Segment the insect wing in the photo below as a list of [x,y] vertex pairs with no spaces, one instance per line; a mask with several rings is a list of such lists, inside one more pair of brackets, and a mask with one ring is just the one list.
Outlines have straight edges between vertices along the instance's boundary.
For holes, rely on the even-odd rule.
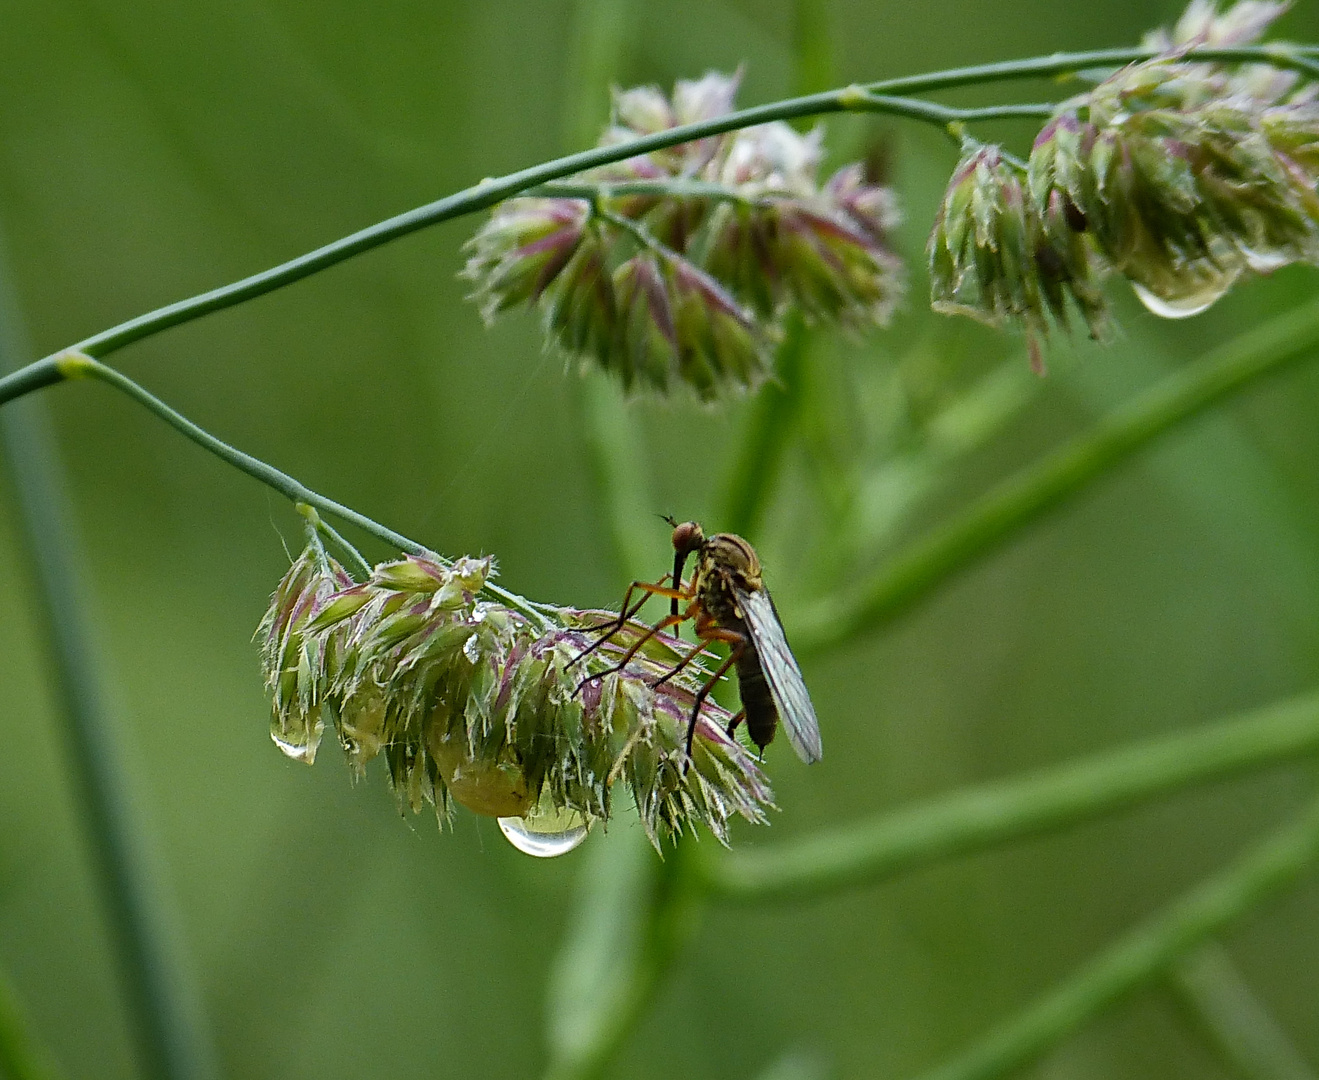
[[768,591],[762,588],[755,591],[734,590],[777,708],[793,748],[801,759],[809,764],[822,759],[822,743],[816,715],[799,667],[790,649],[780,620]]

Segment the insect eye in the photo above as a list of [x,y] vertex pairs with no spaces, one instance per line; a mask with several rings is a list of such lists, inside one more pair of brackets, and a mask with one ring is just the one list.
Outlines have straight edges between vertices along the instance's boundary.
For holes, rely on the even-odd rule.
[[683,553],[689,553],[700,548],[704,541],[703,531],[697,523],[690,521],[675,525],[672,538],[672,544],[676,551]]

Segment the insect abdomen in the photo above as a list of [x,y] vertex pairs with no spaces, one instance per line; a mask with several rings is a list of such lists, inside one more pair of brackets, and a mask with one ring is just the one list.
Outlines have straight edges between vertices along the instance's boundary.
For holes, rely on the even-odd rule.
[[746,714],[745,720],[748,732],[754,744],[762,750],[773,740],[779,716],[756,650],[748,645],[737,661],[740,699]]

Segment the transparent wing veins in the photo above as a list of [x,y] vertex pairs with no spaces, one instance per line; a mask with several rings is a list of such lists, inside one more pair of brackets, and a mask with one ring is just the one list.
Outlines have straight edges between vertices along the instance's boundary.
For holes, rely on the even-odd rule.
[[752,592],[734,589],[774,701],[791,743],[798,756],[809,765],[822,758],[822,743],[816,714],[799,667],[788,644],[785,633],[769,592],[763,588]]

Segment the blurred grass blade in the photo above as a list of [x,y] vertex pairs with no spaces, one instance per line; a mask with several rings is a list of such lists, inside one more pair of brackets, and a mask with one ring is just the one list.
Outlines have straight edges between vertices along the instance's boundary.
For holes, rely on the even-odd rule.
[[[777,484],[789,440],[793,436],[805,375],[805,359],[811,339],[801,314],[792,311],[785,320],[784,335],[775,358],[775,379],[762,386],[749,407],[742,444],[732,466],[722,505],[721,529],[752,538],[759,536],[761,520]],[[794,69],[793,92],[804,95],[825,90],[835,79],[826,0],[795,0],[793,7]]]
[[569,56],[566,64],[564,132],[566,144],[570,150],[592,145],[609,118],[610,106],[609,88],[620,80],[622,63],[628,43],[633,0],[576,0],[573,9]]
[[1183,958],[1170,972],[1169,983],[1195,1025],[1228,1065],[1245,1080],[1316,1080],[1316,1072],[1309,1067],[1282,1028],[1245,981],[1222,945],[1214,942],[1205,945]]
[[955,472],[953,466],[979,450],[1023,411],[1038,395],[1043,382],[1025,367],[1007,363],[989,372],[955,397],[926,425],[916,447],[891,450],[882,461],[859,476],[847,511],[829,542],[829,553],[820,561],[832,566],[852,566],[890,542],[916,513],[947,485]]
[[645,926],[654,897],[658,863],[647,839],[641,829],[618,827],[594,838],[584,852],[571,924],[552,968],[548,985],[547,1033],[551,1059],[564,1064],[583,1061],[592,1055],[594,1048],[610,1040],[615,1028],[628,1016],[640,991]]
[[757,1080],[826,1080],[838,1074],[822,1055],[800,1050],[794,1050],[785,1053],[776,1059],[762,1072],[758,1074]]
[[[576,993],[584,996],[577,1003],[554,1004],[550,1022],[557,1052],[546,1073],[550,1080],[595,1080],[601,1076],[645,1011],[673,961],[700,925],[700,880],[692,873],[693,836],[687,835],[665,850],[662,861],[648,854],[639,874],[626,860],[642,858],[635,850],[629,853],[602,852],[584,880],[577,927],[555,967],[551,994]],[[649,849],[639,830],[618,830],[618,844]],[[591,918],[604,922],[604,927],[587,927]],[[610,956],[610,948],[627,950],[620,956]],[[616,906],[630,903],[629,911]],[[619,865],[606,865],[617,858]]]
[[1319,858],[1319,800],[1307,807],[1302,816],[1226,869],[1179,898],[1081,968],[1075,974],[1002,1025],[964,1055],[921,1076],[920,1080],[997,1080],[1038,1059],[1075,1030],[1127,994],[1161,975],[1180,956],[1250,911],[1269,896],[1294,883]]
[[828,0],[794,0],[793,7],[794,94],[805,94],[823,91],[836,82],[830,26]]
[[1261,378],[1299,360],[1313,357],[1319,337],[1319,302],[1311,302],[1250,331],[1198,361],[1190,364],[1102,418],[1090,431],[998,484],[961,514],[887,563],[877,574],[800,613],[790,628],[799,653],[829,648],[892,618],[1027,525],[1074,495],[1159,436]]
[[31,1032],[30,1022],[23,1012],[9,981],[0,975],[0,1076],[8,1080],[60,1080],[61,1075],[51,1062],[49,1055],[37,1043]]
[[805,373],[804,362],[809,346],[809,333],[800,315],[793,313],[786,319],[783,340],[776,353],[775,378],[762,386],[750,406],[742,442],[732,467],[723,503],[721,527],[731,532],[754,538],[758,536],[762,519],[779,477],[789,440],[794,432]]
[[816,895],[848,886],[873,883],[915,867],[1067,826],[1217,778],[1313,754],[1319,747],[1319,692],[1242,716],[1028,775],[969,788],[864,821],[775,846],[735,851],[704,859],[701,866],[713,893],[730,899],[753,900]]
[[587,446],[615,555],[625,577],[652,580],[658,576],[654,568],[671,562],[668,544],[668,532],[656,516],[660,511],[655,507],[643,465],[644,447],[639,433],[638,416],[632,413],[612,379],[595,373],[583,379],[581,384]]
[[[140,823],[134,819],[113,718],[108,710],[92,632],[82,608],[87,593],[62,473],[44,403],[29,398],[0,408],[0,439],[38,600],[69,756],[102,893],[118,948],[128,1008],[144,1075],[162,1080],[206,1080],[216,1074],[196,1016],[195,998],[172,949],[167,913],[152,881],[157,878]],[[4,253],[0,250],[0,372],[15,369],[30,355]]]

